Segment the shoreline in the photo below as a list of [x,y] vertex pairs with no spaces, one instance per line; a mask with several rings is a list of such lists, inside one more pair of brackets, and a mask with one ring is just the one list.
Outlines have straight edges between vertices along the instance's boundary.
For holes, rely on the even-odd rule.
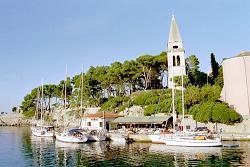
[[[4,114],[0,115],[0,127],[8,126],[9,127],[22,127],[33,126],[40,122],[40,120],[29,119],[24,117],[22,114],[18,113],[7,113],[9,114]],[[221,135],[222,135],[222,140],[225,141],[250,141],[250,133],[246,132],[247,133],[235,133],[231,131],[231,132],[226,131],[228,132],[223,131]],[[135,141],[142,142],[150,142],[149,137],[148,139],[145,135],[137,134],[133,134],[130,138]],[[76,124],[76,126],[78,121],[74,122],[76,123],[70,122],[71,123],[67,125],[71,125]],[[63,126],[60,123],[58,124],[56,124],[56,128],[57,127]],[[55,125],[55,123],[53,124]]]

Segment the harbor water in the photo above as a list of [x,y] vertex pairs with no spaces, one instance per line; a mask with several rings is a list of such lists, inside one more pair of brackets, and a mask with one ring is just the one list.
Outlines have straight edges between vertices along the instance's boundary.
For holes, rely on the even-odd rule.
[[155,167],[162,166],[237,166],[250,166],[250,142],[224,142],[227,143],[232,143],[239,144],[239,147],[230,148],[230,147],[199,148],[187,147],[181,147],[167,146],[162,144],[142,143],[136,143],[128,144],[110,141],[102,142],[91,142],[80,144],[61,143],[52,138],[41,138],[32,136],[29,127],[0,127],[0,167],[23,166],[93,166],[125,166],[123,167],[132,166],[151,166]]

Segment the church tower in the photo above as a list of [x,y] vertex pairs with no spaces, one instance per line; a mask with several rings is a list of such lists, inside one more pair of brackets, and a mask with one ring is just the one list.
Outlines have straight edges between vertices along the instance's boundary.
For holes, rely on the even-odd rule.
[[183,44],[179,31],[174,15],[172,17],[170,28],[168,43],[167,56],[168,54],[168,87],[171,88],[173,87],[172,78],[176,76],[179,76],[186,75],[185,60],[185,54],[184,56],[185,51],[183,45]]

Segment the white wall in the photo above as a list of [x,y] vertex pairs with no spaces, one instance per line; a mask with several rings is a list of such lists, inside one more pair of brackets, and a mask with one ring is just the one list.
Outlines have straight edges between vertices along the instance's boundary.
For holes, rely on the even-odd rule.
[[249,107],[250,101],[249,102],[250,88],[250,58],[249,56],[245,56],[243,57],[236,57],[225,60],[224,60],[222,64],[223,68],[223,72],[224,86],[221,95],[222,100],[226,102],[231,106],[239,113],[242,115],[250,115]]

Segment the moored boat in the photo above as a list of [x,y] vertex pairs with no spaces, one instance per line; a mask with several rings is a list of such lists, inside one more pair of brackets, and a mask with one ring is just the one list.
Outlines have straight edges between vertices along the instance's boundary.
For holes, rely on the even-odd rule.
[[106,139],[106,134],[104,130],[92,130],[88,132],[87,131],[88,140],[91,141],[105,141]]
[[35,127],[31,127],[32,134],[35,136],[40,137],[54,137],[55,133],[54,135],[54,127],[52,126],[48,126],[38,125]]
[[56,138],[58,141],[70,143],[83,143],[88,141],[88,139],[87,135],[82,132],[81,129],[76,128],[74,129],[70,129],[70,130],[59,133],[56,133]]
[[54,135],[54,127],[52,126],[48,126],[43,124],[44,120],[43,119],[44,110],[43,105],[44,101],[43,96],[43,82],[42,80],[41,91],[41,99],[40,96],[39,88],[37,93],[38,95],[37,100],[37,104],[36,109],[38,114],[38,108],[39,108],[38,106],[39,102],[41,106],[40,111],[40,124],[38,124],[34,127],[31,127],[32,134],[35,136],[40,137],[54,137],[55,133]]

